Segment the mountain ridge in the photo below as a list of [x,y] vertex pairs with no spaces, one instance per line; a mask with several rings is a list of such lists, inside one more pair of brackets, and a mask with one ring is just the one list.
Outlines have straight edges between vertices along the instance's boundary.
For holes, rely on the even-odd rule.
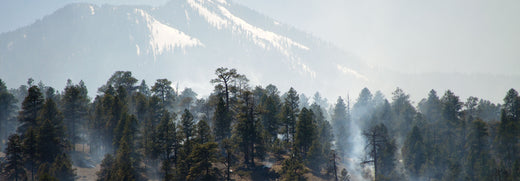
[[[274,83],[283,91],[292,86],[308,95],[320,90],[329,98],[354,92],[368,86],[373,90],[381,89],[386,95],[398,86],[415,96],[424,95],[430,88],[460,90],[469,84],[474,87],[480,83],[463,81],[458,87],[450,87],[454,82],[444,82],[437,77],[450,77],[443,73],[433,76],[425,74],[409,75],[369,66],[366,62],[328,42],[270,18],[262,14],[235,3],[221,0],[173,0],[163,6],[156,7],[132,5],[97,5],[85,3],[75,3],[67,5],[30,25],[10,32],[0,34],[0,77],[5,79],[9,86],[22,83],[30,77],[53,86],[60,85],[69,78],[75,81],[84,80],[93,96],[97,87],[105,83],[104,79],[117,70],[132,70],[136,76],[152,85],[156,77],[164,77],[206,95],[211,91],[211,84],[207,82],[213,76],[212,72],[219,67],[234,67],[251,79],[252,85]],[[486,80],[486,84],[500,83],[499,88],[504,90],[486,91],[470,91],[463,96],[473,95],[489,98],[507,91],[505,87],[520,79],[519,76],[505,76],[507,80]],[[428,88],[417,89],[416,86],[424,82],[431,82]],[[464,76],[459,80],[471,80],[472,75]]]

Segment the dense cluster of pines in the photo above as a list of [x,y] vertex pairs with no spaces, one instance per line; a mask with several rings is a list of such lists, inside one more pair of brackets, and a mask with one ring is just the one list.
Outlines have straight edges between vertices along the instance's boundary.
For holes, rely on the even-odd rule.
[[[440,98],[434,90],[415,107],[404,90],[396,88],[389,102],[380,91],[373,94],[365,87],[351,108],[350,99],[338,98],[334,105],[329,106],[326,100],[316,93],[311,104],[308,97],[291,88],[283,94],[273,85],[251,87],[246,76],[238,73],[235,69],[220,68],[215,71],[215,78],[209,81],[216,87],[209,97],[199,98],[189,87],[181,91],[172,87],[172,82],[167,79],[158,79],[150,88],[144,80],[140,82],[127,71],[116,71],[100,89],[94,99],[89,98],[85,84],[81,80],[77,85],[68,80],[63,91],[58,91],[41,83],[34,85],[32,80],[16,89],[8,89],[0,79],[0,138],[5,156],[0,162],[1,174],[0,179],[19,180],[75,180],[72,158],[84,153],[101,167],[97,175],[99,180],[144,180],[151,179],[174,180],[229,180],[233,179],[286,180],[304,180],[309,178],[329,180],[349,180],[353,172],[367,179],[384,180],[512,180],[520,178],[520,97],[514,89],[508,91],[502,105],[470,96],[464,103],[449,89]],[[358,160],[354,147],[362,147],[363,158]],[[274,169],[273,164],[282,167]]]

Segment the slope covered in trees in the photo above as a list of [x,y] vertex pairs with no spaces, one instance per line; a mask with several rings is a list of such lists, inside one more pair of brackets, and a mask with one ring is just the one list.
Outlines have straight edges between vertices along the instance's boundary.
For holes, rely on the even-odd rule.
[[172,87],[172,80],[159,79],[150,87],[144,80],[140,82],[128,71],[117,71],[98,89],[97,97],[89,98],[85,84],[81,81],[77,84],[67,81],[64,91],[58,91],[41,83],[34,85],[32,79],[18,89],[8,89],[0,79],[0,133],[1,147],[5,154],[2,158],[0,180],[74,180],[77,174],[75,168],[90,167],[89,163],[100,166],[96,180],[344,180],[514,180],[520,177],[520,97],[515,89],[507,91],[503,104],[495,104],[472,96],[464,102],[453,92],[448,89],[441,97],[433,90],[415,106],[403,89],[396,88],[390,101],[379,91],[374,94],[367,88],[362,90],[352,107],[350,98],[339,97],[331,107],[317,92],[311,103],[305,95],[292,88],[282,94],[275,85],[259,86],[250,85],[247,77],[234,69],[219,68],[210,82],[215,88],[209,97],[198,97],[189,87],[181,91]]

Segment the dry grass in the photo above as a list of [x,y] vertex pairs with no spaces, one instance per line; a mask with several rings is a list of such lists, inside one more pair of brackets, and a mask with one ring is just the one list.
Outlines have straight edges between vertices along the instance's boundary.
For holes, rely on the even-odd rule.
[[99,164],[95,166],[97,167],[91,168],[84,168],[73,166],[74,169],[76,169],[77,181],[92,181],[97,179],[96,171],[97,173],[100,169],[100,165]]

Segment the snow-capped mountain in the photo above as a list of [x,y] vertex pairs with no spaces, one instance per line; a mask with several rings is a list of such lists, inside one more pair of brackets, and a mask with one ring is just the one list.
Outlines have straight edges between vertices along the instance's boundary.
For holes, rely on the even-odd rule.
[[[14,87],[25,82],[30,77],[60,89],[69,77],[74,81],[84,80],[92,94],[116,70],[131,70],[137,78],[146,79],[150,86],[157,78],[167,78],[184,86],[192,87],[201,94],[207,94],[211,89],[210,79],[214,77],[213,71],[220,66],[237,68],[239,72],[247,75],[253,85],[274,83],[283,93],[291,86],[308,95],[319,91],[331,97],[357,93],[361,88],[367,86],[372,89],[382,89],[386,94],[398,86],[418,97],[422,97],[432,88],[443,90],[449,88],[457,90],[469,89],[474,91],[467,94],[482,97],[493,95],[501,95],[519,79],[501,76],[489,77],[477,80],[474,75],[405,75],[369,66],[365,62],[327,42],[256,12],[248,8],[226,0],[173,0],[161,7],[138,6],[124,6],[81,4],[70,4],[30,25],[11,32],[0,34],[0,78],[7,82],[9,87]],[[497,90],[478,90],[481,81],[496,85]],[[417,85],[422,85],[421,89],[417,89]]]
[[246,75],[255,83],[265,83],[286,84],[298,87],[314,86],[325,87],[327,82],[315,80],[329,79],[337,76],[322,77],[318,72],[331,69],[339,74],[346,72],[350,74],[350,79],[364,81],[363,76],[358,69],[365,69],[364,64],[331,45],[312,36],[269,18],[247,8],[224,0],[174,0],[163,6],[155,8],[144,6],[114,6],[108,5],[98,6],[90,4],[70,4],[26,27],[0,35],[0,76],[9,83],[21,84],[30,77],[57,85],[69,78],[74,80],[85,79],[87,85],[100,86],[115,70],[132,70],[138,78],[152,79],[166,77],[174,81],[189,82],[202,81],[206,85],[214,70],[221,66],[234,67]]

